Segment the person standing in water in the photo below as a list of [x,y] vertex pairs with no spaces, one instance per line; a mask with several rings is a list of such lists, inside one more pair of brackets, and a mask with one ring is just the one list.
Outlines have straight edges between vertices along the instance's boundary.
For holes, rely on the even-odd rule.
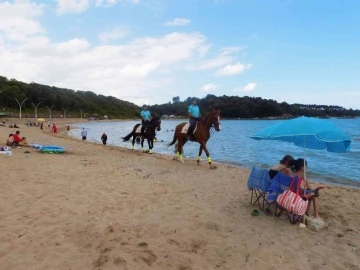
[[85,128],[82,128],[81,134],[83,142],[85,139],[86,141],[87,134],[87,130],[86,132]]
[[102,143],[103,141],[103,145],[106,145],[107,137],[108,136],[104,133],[106,132],[104,132],[101,137]]

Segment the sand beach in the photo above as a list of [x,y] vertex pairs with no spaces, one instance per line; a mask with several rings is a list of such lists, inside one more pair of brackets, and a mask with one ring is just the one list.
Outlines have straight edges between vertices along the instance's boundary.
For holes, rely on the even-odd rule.
[[[319,198],[320,214],[328,226],[324,230],[316,232],[290,224],[288,219],[265,215],[261,210],[259,216],[254,217],[250,214],[257,206],[250,206],[250,194],[246,185],[249,169],[219,164],[216,169],[210,169],[205,161],[198,167],[195,160],[185,160],[185,164],[172,160],[171,156],[156,154],[156,146],[152,155],[117,147],[100,145],[75,139],[66,135],[65,123],[70,123],[69,119],[62,119],[55,122],[60,130],[58,134],[53,134],[45,127],[42,131],[37,127],[24,127],[25,120],[16,120],[22,134],[30,142],[48,145],[61,145],[68,151],[64,154],[42,154],[35,150],[26,148],[12,149],[13,156],[0,155],[0,269],[13,270],[34,269],[38,270],[57,269],[61,270],[114,269],[172,269],[176,270],[253,269],[360,269],[360,190],[356,189],[326,185]],[[5,143],[7,136],[15,130],[0,126],[0,139]],[[28,156],[23,153],[27,150],[31,152]]]

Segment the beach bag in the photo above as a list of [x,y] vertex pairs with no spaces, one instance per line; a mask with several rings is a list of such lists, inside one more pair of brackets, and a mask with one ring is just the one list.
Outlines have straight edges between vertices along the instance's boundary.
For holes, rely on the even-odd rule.
[[303,200],[303,198],[299,195],[300,185],[300,180],[297,181],[297,187],[296,192],[292,192],[292,187],[294,184],[294,180],[296,179],[293,179],[288,190],[285,191],[277,197],[277,203],[282,207],[289,211],[291,213],[298,215],[304,215],[307,209],[308,205],[308,200]]

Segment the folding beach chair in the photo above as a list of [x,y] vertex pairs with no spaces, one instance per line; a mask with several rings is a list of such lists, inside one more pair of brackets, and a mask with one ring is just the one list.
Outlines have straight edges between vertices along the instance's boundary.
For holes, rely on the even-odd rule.
[[[278,204],[276,201],[278,195],[289,189],[293,178],[292,178],[281,173],[278,173],[272,180],[271,185],[270,185],[268,190],[269,194],[267,197],[268,201],[273,203],[276,205],[275,210],[275,216],[280,217],[281,214],[285,212],[291,224],[296,224],[301,216],[292,213]],[[295,180],[294,185],[297,186],[297,182],[298,180],[296,177]]]
[[250,173],[247,184],[249,190],[251,190],[251,204],[254,205],[258,203],[260,210],[264,210],[265,204],[269,204],[266,198],[266,197],[271,180],[268,173],[268,170],[255,167],[253,167]]

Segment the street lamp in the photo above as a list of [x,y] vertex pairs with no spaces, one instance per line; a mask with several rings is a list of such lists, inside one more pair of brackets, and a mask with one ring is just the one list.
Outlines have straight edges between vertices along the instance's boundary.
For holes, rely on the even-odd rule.
[[68,106],[66,109],[62,108],[64,112],[64,118],[66,118],[66,112],[69,108]]
[[51,113],[51,109],[52,109],[54,105],[50,106],[52,107],[46,106],[47,107],[49,111],[49,116],[51,120],[52,117]]
[[19,105],[19,118],[21,118],[22,107],[23,103],[29,98],[24,99],[21,103],[16,99],[15,99]]
[[35,106],[32,102],[32,104],[35,109],[35,119],[37,119],[37,109],[41,102],[40,102]]
[[81,114],[81,118],[83,118],[83,113],[84,109],[79,109]]

